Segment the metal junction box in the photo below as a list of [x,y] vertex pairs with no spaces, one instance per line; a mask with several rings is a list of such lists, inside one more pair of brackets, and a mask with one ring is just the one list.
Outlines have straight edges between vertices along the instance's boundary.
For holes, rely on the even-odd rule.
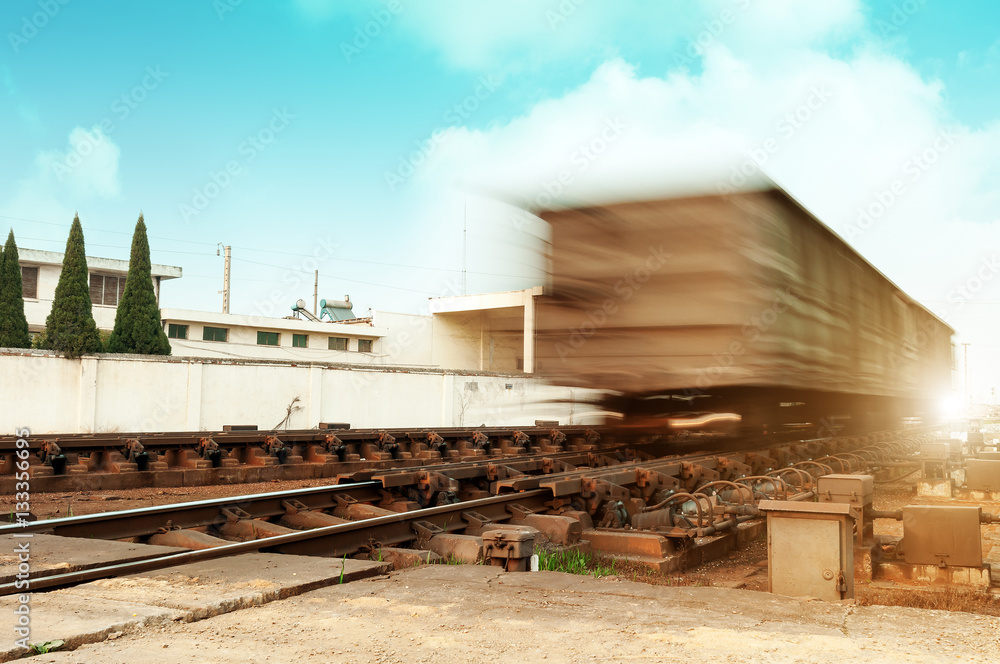
[[947,506],[911,505],[903,508],[903,538],[902,545],[905,563],[920,565],[983,567],[980,522],[981,508],[970,506]]
[[854,523],[859,513],[849,505],[842,503],[813,503],[764,500],[758,506],[767,516],[768,558],[768,579],[770,592],[791,596],[810,597],[828,601],[834,601],[854,597]]
[[858,513],[858,520],[856,524],[856,546],[863,546],[865,541],[871,539],[874,534],[871,515],[874,487],[874,479],[872,475],[831,474],[818,478],[817,492],[819,503],[840,503],[852,506]]
[[966,467],[966,488],[973,491],[1000,492],[1000,460],[976,459],[968,459]]
[[933,442],[923,443],[920,446],[920,457],[927,460],[948,460],[951,454],[951,446],[949,440],[938,440]]
[[845,503],[853,506],[859,511],[871,505],[874,488],[873,475],[830,474],[818,478],[818,498],[821,503],[826,502]]

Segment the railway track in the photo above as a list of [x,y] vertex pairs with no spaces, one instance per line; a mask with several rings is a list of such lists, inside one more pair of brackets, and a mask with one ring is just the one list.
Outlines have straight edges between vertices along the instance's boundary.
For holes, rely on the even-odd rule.
[[[634,555],[638,542],[659,552],[659,566],[683,566],[692,561],[691,552],[728,536],[735,546],[754,525],[756,501],[762,498],[800,500],[812,497],[818,476],[838,472],[906,473],[906,460],[922,438],[908,434],[874,434],[869,436],[810,440],[719,454],[701,452],[654,457],[641,451],[620,448],[614,454],[565,452],[546,457],[466,460],[419,469],[390,469],[344,476],[334,485],[1,526],[0,535],[48,534],[103,539],[124,539],[190,548],[191,552],[31,579],[33,591],[255,551],[339,557],[401,544],[442,553],[478,538],[480,554],[510,564],[509,552],[528,536],[558,547],[585,547],[611,555]],[[0,585],[0,595],[15,592],[14,584]],[[497,537],[507,549],[497,551]]]
[[347,425],[325,424],[314,430],[260,431],[253,427],[231,426],[222,431],[92,434],[52,434],[24,437],[0,436],[0,493],[13,493],[18,461],[26,461],[33,491],[109,490],[154,486],[191,486],[332,477],[348,472],[391,467],[413,467],[471,458],[491,458],[594,449],[602,443],[600,431],[582,426],[559,427],[553,422],[545,426],[515,427],[349,429]]

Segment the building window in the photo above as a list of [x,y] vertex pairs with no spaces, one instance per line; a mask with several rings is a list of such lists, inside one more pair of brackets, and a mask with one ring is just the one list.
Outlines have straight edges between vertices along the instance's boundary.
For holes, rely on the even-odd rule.
[[92,304],[96,305],[111,306],[117,306],[124,289],[126,278],[112,275],[90,274],[90,293]]
[[228,328],[221,328],[205,326],[203,329],[203,340],[208,341],[219,341],[224,342],[228,341]]
[[298,348],[306,348],[307,346],[308,335],[302,334],[292,334],[292,346]]
[[37,299],[38,267],[31,267],[21,266],[22,290],[22,294],[24,299]]
[[188,339],[188,325],[168,324],[168,338],[177,339]]
[[329,337],[328,342],[328,349],[338,351],[346,351],[348,348],[348,338],[340,337]]
[[260,345],[279,346],[279,333],[273,332],[257,331],[257,344]]
[[358,339],[358,352],[369,352],[369,353],[373,351],[373,339]]

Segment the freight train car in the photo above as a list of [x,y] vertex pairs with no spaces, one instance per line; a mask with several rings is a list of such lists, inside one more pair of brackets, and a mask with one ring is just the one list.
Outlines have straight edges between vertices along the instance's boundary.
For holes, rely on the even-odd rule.
[[636,426],[702,421],[726,423],[738,418],[744,432],[768,432],[797,427],[838,432],[896,426],[903,417],[930,419],[936,402],[951,388],[953,330],[907,295],[780,188],[760,191],[629,203],[545,212],[541,216],[552,225],[551,284],[537,308],[536,349],[539,371],[558,384],[605,390],[609,409]]

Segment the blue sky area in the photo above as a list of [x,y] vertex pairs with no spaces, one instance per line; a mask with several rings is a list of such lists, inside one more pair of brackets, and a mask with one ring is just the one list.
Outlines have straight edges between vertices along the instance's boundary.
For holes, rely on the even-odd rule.
[[[523,288],[542,282],[544,227],[506,204],[547,204],[559,172],[570,172],[570,182],[552,197],[577,203],[607,197],[718,188],[746,161],[783,185],[905,289],[944,316],[999,366],[1000,350],[990,337],[1000,299],[991,275],[970,292],[968,283],[996,248],[1000,130],[1000,3],[989,1],[738,0],[605,2],[568,0],[338,2],[334,0],[125,2],[102,0],[37,0],[0,3],[0,155],[0,222],[13,228],[21,247],[61,251],[75,210],[81,215],[90,255],[125,258],[138,211],[145,212],[154,262],[183,266],[185,277],[164,287],[163,306],[218,310],[222,270],[216,243],[233,244],[233,312],[283,314],[299,296],[311,301],[313,269],[320,271],[320,297],[353,296],[357,309],[425,311],[427,296],[461,293],[464,263],[467,292]],[[863,214],[901,177],[906,189],[869,223]],[[584,151],[607,127],[615,127],[597,155]],[[933,162],[912,170],[913,156],[933,157]],[[779,146],[768,155],[758,151],[773,136]],[[800,113],[792,128],[781,121]]]

